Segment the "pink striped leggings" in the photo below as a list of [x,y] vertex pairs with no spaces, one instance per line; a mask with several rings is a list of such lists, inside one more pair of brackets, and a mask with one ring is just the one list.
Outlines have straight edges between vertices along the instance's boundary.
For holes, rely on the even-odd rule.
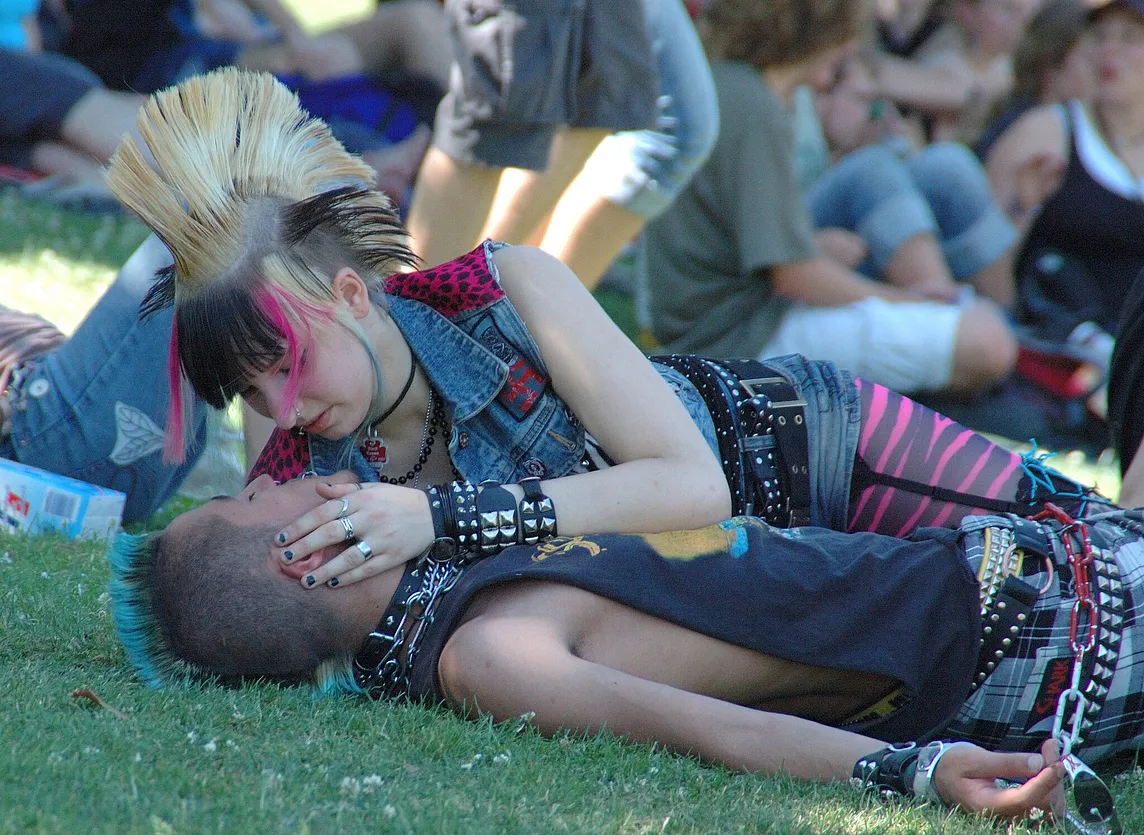
[[[1073,482],[1049,470],[1034,459],[1010,452],[978,434],[906,397],[873,383],[855,378],[861,405],[861,425],[847,515],[847,531],[871,531],[901,537],[922,526],[955,527],[965,514],[1005,510],[1035,512],[1046,498],[1074,510],[1089,494]],[[1020,506],[1006,509],[1008,502]]]

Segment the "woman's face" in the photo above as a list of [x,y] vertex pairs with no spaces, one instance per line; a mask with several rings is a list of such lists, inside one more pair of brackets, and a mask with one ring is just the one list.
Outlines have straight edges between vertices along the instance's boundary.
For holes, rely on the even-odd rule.
[[1065,56],[1064,60],[1050,72],[1042,95],[1045,101],[1060,102],[1072,100],[1091,101],[1097,89],[1097,74],[1094,45],[1091,37],[1087,35],[1080,38]]
[[288,353],[282,360],[248,379],[241,396],[256,412],[273,420],[282,429],[302,428],[310,434],[336,439],[354,434],[367,418],[375,387],[375,374],[365,347],[347,327],[336,323],[311,325],[311,334],[298,333],[301,361],[299,384],[295,397],[289,398],[288,376],[291,369]]
[[1092,25],[1092,40],[1094,45],[1097,80],[1097,102],[1104,104],[1118,104],[1144,100],[1144,20],[1129,9],[1114,8],[1100,14]]
[[840,65],[836,78],[831,88],[816,96],[816,103],[825,138],[832,149],[841,153],[846,153],[877,139],[877,126],[872,120],[871,110],[877,92],[872,74],[863,62],[853,58]]

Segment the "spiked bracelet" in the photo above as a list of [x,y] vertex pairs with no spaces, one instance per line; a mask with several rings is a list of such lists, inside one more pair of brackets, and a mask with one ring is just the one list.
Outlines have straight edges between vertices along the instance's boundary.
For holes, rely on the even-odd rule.
[[914,780],[918,759],[923,749],[919,749],[914,742],[899,746],[892,745],[862,757],[855,763],[850,781],[853,786],[864,790],[877,792],[881,797],[893,796],[912,797],[914,793]]
[[521,534],[521,542],[531,545],[557,536],[557,522],[553,501],[541,491],[539,477],[528,477],[519,482],[525,494],[518,506]]
[[[456,524],[452,517],[452,507],[443,485],[432,485],[424,489],[428,501],[435,539],[456,536]],[[447,510],[449,519],[445,518]]]
[[516,500],[512,493],[496,482],[489,481],[480,483],[476,502],[479,524],[479,536],[478,551],[483,557],[499,553],[504,547],[518,543],[520,539],[520,522]]
[[[463,551],[477,552],[479,537],[479,525],[477,515],[477,488],[467,481],[455,481],[444,485],[435,485],[428,490],[431,514],[433,514],[434,531],[436,538],[447,537],[454,538]],[[440,518],[434,511],[434,497],[433,490],[437,491],[436,496],[440,501]],[[440,531],[437,526],[440,521]]]

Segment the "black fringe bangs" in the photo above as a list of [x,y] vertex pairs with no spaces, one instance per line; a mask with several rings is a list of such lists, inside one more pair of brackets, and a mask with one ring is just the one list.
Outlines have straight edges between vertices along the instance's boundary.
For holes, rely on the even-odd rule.
[[178,355],[185,375],[196,394],[213,408],[221,409],[242,392],[249,377],[267,368],[283,357],[287,338],[271,321],[242,283],[221,282],[178,305],[176,312]]

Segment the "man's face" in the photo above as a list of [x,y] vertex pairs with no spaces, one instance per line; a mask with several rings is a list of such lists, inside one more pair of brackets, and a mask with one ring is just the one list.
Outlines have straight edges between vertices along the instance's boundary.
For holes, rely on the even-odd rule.
[[[286,526],[325,501],[316,491],[319,483],[352,483],[359,480],[352,472],[344,471],[329,477],[297,479],[278,484],[268,475],[264,474],[255,479],[236,495],[231,497],[217,497],[175,519],[168,527],[168,534],[175,536],[203,525],[210,525],[212,518],[224,520],[238,527],[275,530]],[[301,567],[283,564],[271,550],[271,534],[267,534],[265,546],[268,563],[273,572],[293,577]],[[305,570],[311,570],[340,551],[342,546],[331,548],[329,554],[317,552],[317,563],[308,561]]]

